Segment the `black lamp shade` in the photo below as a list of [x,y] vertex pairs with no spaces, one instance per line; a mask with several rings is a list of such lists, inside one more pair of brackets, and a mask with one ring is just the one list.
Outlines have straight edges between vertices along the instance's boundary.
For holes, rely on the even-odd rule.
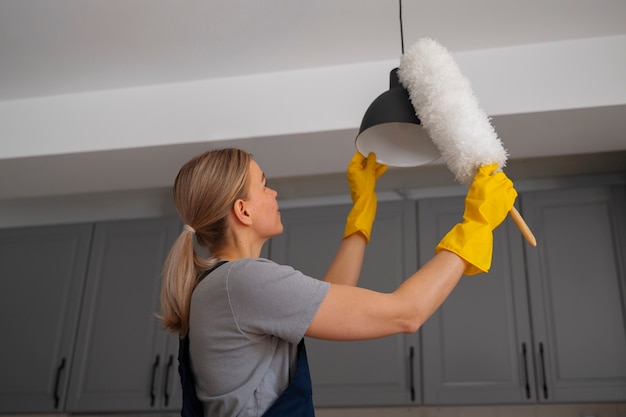
[[392,166],[403,167],[417,166],[431,162],[441,157],[439,152],[426,132],[422,127],[409,97],[408,91],[402,86],[397,74],[398,67],[390,72],[390,89],[379,96],[373,101],[365,113],[355,143],[357,150],[364,155],[374,152],[379,162]]

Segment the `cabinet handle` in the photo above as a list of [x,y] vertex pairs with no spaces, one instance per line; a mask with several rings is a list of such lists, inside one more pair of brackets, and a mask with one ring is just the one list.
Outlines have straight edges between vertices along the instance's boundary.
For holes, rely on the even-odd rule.
[[157,355],[153,364],[152,369],[151,385],[150,392],[151,401],[150,405],[154,407],[156,399],[155,387],[156,371],[159,365],[160,356],[158,355]]
[[522,350],[523,360],[525,384],[526,398],[529,399],[531,398],[530,394],[530,390],[528,372],[527,352],[526,347],[526,343],[522,343]]
[[414,402],[415,400],[415,395],[414,374],[414,348],[412,345],[410,348],[409,359],[411,360],[409,361],[410,379],[410,389],[411,401]]
[[542,376],[543,394],[545,399],[548,399],[548,390],[546,376],[545,360],[544,356],[544,352],[543,343],[539,343],[540,362],[541,364]]
[[173,355],[170,355],[166,367],[165,378],[164,389],[163,394],[164,392],[164,405],[167,406],[169,405],[170,394],[168,388],[170,376],[170,371],[172,367],[173,363]]
[[62,358],[61,364],[58,366],[56,374],[54,392],[54,408],[56,409],[59,407],[60,397],[59,393],[60,377],[66,363],[66,359]]

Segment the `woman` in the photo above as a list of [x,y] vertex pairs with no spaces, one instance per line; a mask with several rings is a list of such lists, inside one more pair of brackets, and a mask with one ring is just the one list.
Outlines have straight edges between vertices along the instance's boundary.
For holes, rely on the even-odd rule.
[[[517,195],[510,180],[501,172],[493,174],[496,165],[479,169],[466,199],[464,219],[442,239],[430,261],[407,279],[393,293],[385,294],[356,287],[376,211],[375,182],[387,167],[376,162],[374,153],[365,158],[357,152],[350,162],[347,174],[353,206],[348,216],[343,240],[323,280],[311,278],[290,267],[259,258],[263,244],[283,231],[275,191],[268,187],[262,170],[247,152],[236,149],[223,149],[206,152],[192,159],[181,168],[174,186],[175,203],[184,228],[172,248],[163,271],[162,316],[165,327],[181,336],[180,367],[185,396],[197,396],[205,416],[314,416],[303,336],[331,340],[361,340],[417,331],[447,297],[463,274],[473,274],[489,270],[492,250],[492,230],[505,218]],[[195,253],[193,237],[199,246],[209,251],[205,256]],[[190,399],[184,403],[183,416],[189,411]]]

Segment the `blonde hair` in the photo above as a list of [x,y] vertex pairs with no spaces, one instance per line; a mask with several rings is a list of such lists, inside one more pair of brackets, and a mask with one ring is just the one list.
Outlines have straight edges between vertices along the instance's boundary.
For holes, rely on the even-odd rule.
[[[179,216],[185,226],[173,245],[167,258],[162,273],[161,304],[161,319],[166,329],[184,335],[188,333],[191,295],[198,283],[202,273],[211,268],[218,261],[211,253],[220,248],[225,242],[228,225],[228,215],[236,200],[246,198],[248,175],[251,155],[242,150],[229,148],[209,151],[195,157],[182,166],[176,178],[173,190],[174,202]],[[194,233],[199,246],[208,249],[209,257],[203,257],[196,253],[193,240]]]

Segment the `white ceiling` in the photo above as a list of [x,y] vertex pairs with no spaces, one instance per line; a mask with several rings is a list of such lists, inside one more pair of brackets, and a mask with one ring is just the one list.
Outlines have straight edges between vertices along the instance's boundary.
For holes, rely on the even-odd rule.
[[[393,59],[401,54],[398,2],[387,0],[295,0],[181,0],[1,0],[0,9],[0,100],[55,94],[195,80]],[[452,52],[624,34],[626,30],[626,3],[622,0],[436,0],[418,1],[405,0],[403,4],[404,39],[406,45],[424,36],[436,38]]]
[[[1,0],[0,5],[0,103],[8,107],[41,97],[175,83],[391,60],[401,55],[398,2],[383,0],[328,0],[310,1],[278,0],[181,0]],[[403,1],[404,42],[406,46],[421,37],[433,37],[454,53],[580,39],[626,35],[626,0],[412,0]],[[141,150],[103,145],[101,151],[70,154],[47,154],[17,158],[5,157],[0,149],[0,199],[168,186],[182,160],[208,146],[199,142],[192,145],[171,143]],[[622,126],[626,113],[624,102],[602,109],[559,111],[494,118],[496,129],[512,134],[530,124],[534,139],[509,151],[525,158],[559,154],[626,151],[626,138]],[[266,138],[262,146],[251,137],[215,142],[224,145],[235,143],[249,147],[267,167],[268,175],[278,177],[335,173],[342,171],[352,151],[351,139],[340,141],[337,149],[329,153],[327,148],[307,149],[319,158],[329,160],[320,171],[284,156],[285,144],[304,143],[280,137]],[[547,130],[554,136],[594,135],[593,143],[567,150],[572,144],[552,142],[549,146],[542,139]],[[337,135],[353,138],[354,130],[350,128],[326,133],[327,138]],[[0,146],[9,149],[13,138],[3,135],[0,126]],[[10,185],[3,179],[15,178]],[[310,157],[312,165],[321,165]],[[361,120],[354,120],[355,129]]]

